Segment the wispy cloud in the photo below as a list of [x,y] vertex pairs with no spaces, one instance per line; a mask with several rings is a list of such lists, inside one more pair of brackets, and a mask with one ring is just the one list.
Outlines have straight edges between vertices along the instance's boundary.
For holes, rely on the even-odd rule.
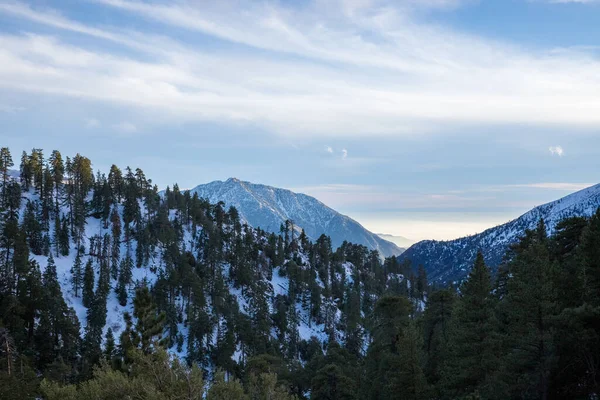
[[332,147],[330,146],[325,146],[325,151],[330,154],[333,154],[334,151]]
[[342,159],[345,159],[343,160],[347,159],[348,155],[348,153],[347,149],[343,148],[345,149],[342,149]]
[[[185,121],[212,121],[255,124],[280,135],[359,136],[412,134],[468,124],[526,123],[530,124],[599,127],[600,60],[586,50],[535,51],[421,22],[405,6],[420,2],[407,0],[400,2],[339,0],[340,8],[317,0],[299,8],[268,2],[157,3],[122,0],[96,0],[110,12],[123,13],[190,32],[185,41],[179,37],[158,37],[151,31],[128,32],[113,27],[96,26],[70,19],[56,11],[0,1],[0,12],[55,30],[52,35],[34,33],[0,34],[0,87],[102,102],[149,111],[153,117]],[[232,43],[224,49],[204,49],[201,38],[207,35]],[[442,8],[460,5],[463,1],[427,0],[425,6]],[[114,42],[132,51],[114,53],[94,43]],[[78,32],[91,40],[71,42],[66,32]]]
[[550,148],[549,146],[549,151],[552,155],[556,155],[560,157],[561,157],[564,155],[564,151],[562,147],[560,146],[551,146]]

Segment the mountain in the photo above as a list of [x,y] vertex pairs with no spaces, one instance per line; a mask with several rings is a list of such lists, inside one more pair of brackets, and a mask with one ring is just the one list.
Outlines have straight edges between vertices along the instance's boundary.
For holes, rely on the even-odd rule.
[[232,206],[237,207],[241,219],[251,226],[260,228],[270,232],[279,232],[281,224],[288,220],[292,220],[297,227],[304,229],[308,237],[315,240],[322,234],[330,236],[334,248],[339,246],[345,241],[363,245],[373,250],[378,250],[380,254],[386,257],[401,254],[402,250],[395,244],[382,238],[366,229],[356,221],[335,211],[318,200],[310,196],[284,189],[242,181],[235,178],[231,178],[225,181],[217,181],[197,186],[189,191],[213,203],[223,201],[227,207]]
[[540,219],[544,219],[549,235],[553,232],[558,222],[565,218],[576,216],[591,216],[600,206],[600,183],[572,194],[560,199],[537,207],[519,217],[507,223],[487,230],[478,234],[449,241],[443,241],[427,240],[416,243],[399,256],[399,261],[410,260],[414,266],[422,264],[426,269],[430,281],[445,282],[456,281],[465,277],[473,264],[477,251],[481,250],[488,265],[494,268],[499,265],[510,244],[515,243],[519,237],[527,229],[534,229]]
[[399,247],[404,250],[414,244],[415,244],[415,241],[405,237],[382,233],[377,233],[377,235],[385,240],[389,241],[396,244]]

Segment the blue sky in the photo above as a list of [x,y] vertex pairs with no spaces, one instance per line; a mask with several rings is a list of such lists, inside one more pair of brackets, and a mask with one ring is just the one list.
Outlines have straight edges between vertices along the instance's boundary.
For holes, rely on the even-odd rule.
[[111,163],[141,168],[162,188],[177,181],[182,188],[232,176],[309,193],[373,230],[420,239],[447,239],[470,234],[511,219],[530,208],[600,181],[600,1],[502,0],[399,0],[231,1],[41,0],[24,2],[0,0],[0,138],[17,159],[22,150],[38,147],[70,154],[79,152],[91,158],[96,168],[106,171]]

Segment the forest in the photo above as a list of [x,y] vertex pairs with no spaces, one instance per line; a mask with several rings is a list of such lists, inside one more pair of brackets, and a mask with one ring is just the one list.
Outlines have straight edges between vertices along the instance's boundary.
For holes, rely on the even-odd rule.
[[600,392],[600,210],[589,219],[576,217],[563,220],[550,236],[542,220],[509,249],[499,269],[490,270],[480,252],[466,280],[443,287],[428,284],[426,270],[347,242],[335,250],[325,235],[313,242],[290,220],[276,234],[243,224],[236,209],[210,203],[174,185],[161,193],[141,169],[111,167],[109,171],[94,171],[91,160],[79,154],[64,158],[56,149],[46,158],[41,148],[22,153],[18,168],[6,146],[0,150],[0,399],[191,399],[228,400],[551,399],[595,399]]

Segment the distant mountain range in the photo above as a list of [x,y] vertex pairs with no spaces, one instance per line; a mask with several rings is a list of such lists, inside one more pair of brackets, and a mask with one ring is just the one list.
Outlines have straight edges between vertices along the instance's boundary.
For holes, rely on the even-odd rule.
[[401,236],[394,235],[382,233],[377,233],[378,236],[386,240],[396,244],[398,246],[402,249],[406,249],[407,248],[416,243],[415,242],[415,241],[405,237]]
[[400,261],[409,260],[416,266],[421,264],[425,267],[430,281],[436,281],[441,283],[461,280],[467,275],[473,263],[478,250],[482,251],[487,264],[493,268],[499,265],[510,244],[515,243],[525,230],[535,228],[540,219],[544,219],[549,235],[553,232],[558,222],[567,217],[580,216],[591,216],[600,206],[600,184],[582,190],[552,202],[536,207],[518,218],[507,223],[487,230],[478,234],[449,241],[443,241],[427,240],[416,243],[399,256]]
[[332,209],[313,197],[288,190],[244,181],[235,178],[231,178],[225,181],[217,181],[197,186],[189,191],[192,193],[198,193],[199,197],[208,199],[211,203],[224,202],[227,207],[232,206],[236,207],[240,214],[240,218],[251,226],[260,228],[270,232],[279,232],[281,224],[288,220],[293,220],[295,225],[304,230],[308,237],[315,241],[322,233],[330,237],[334,248],[339,246],[345,241],[364,245],[370,249],[378,250],[380,254],[386,257],[401,254],[403,250],[394,243],[384,239],[366,229],[356,221]]

